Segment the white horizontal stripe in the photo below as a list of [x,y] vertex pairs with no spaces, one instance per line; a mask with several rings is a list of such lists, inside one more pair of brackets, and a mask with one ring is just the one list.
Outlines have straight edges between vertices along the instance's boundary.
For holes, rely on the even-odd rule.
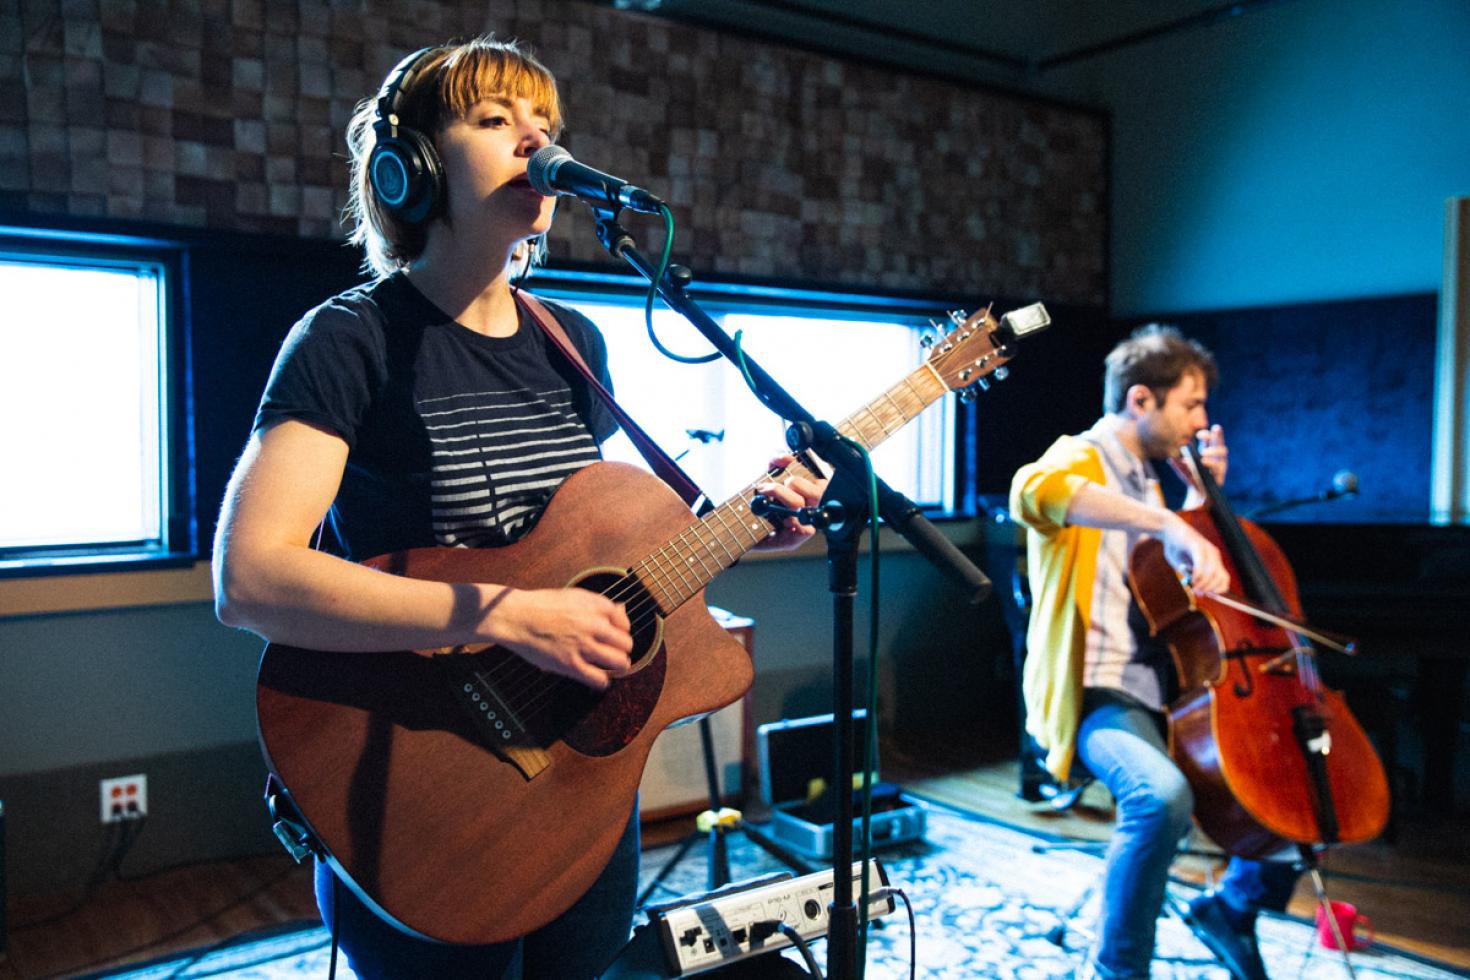
[[[534,438],[512,443],[493,443],[488,439],[482,440],[484,452],[494,451],[497,455],[528,447],[545,446],[557,446],[581,442],[590,443],[591,439],[582,430],[570,435],[551,438]],[[441,440],[433,440],[431,443],[438,455],[462,455],[464,451],[457,449],[441,449]]]
[[544,459],[559,459],[568,462],[568,471],[578,469],[599,459],[595,447],[588,446],[569,452],[536,454],[508,459],[496,459],[489,461],[478,459],[462,462],[449,463],[441,461],[444,456],[479,456],[479,453],[458,453],[436,452],[434,467],[435,477],[431,480],[434,487],[460,485],[472,481],[477,477],[455,478],[451,479],[437,475],[490,469],[497,479],[541,472],[548,468],[513,469],[509,466]]
[[[578,421],[568,420],[559,423],[540,426],[524,426],[512,429],[505,429],[487,422],[483,424],[483,431],[476,432],[473,437],[487,444],[493,444],[499,440],[513,437],[536,436],[568,430],[582,431],[583,427]],[[431,443],[438,444],[453,441],[464,441],[464,437],[453,437],[427,433]]]
[[430,497],[433,504],[447,503],[489,498],[490,494],[489,489],[481,489],[458,493],[433,493]]
[[545,466],[514,470],[509,469],[498,470],[496,474],[497,482],[504,487],[512,486],[509,481],[519,478],[532,477],[549,473],[563,474],[582,468],[573,462],[569,467],[566,460],[561,459],[556,462]]
[[436,446],[431,446],[434,455],[436,459],[448,457],[461,457],[472,456],[477,457],[483,454],[479,447],[474,447],[466,449],[456,450],[447,449]]
[[[514,396],[524,403],[534,399],[551,404],[556,403],[569,404],[570,400],[568,387],[559,387],[542,391],[533,391],[520,386],[514,388],[465,392],[442,396],[425,397],[418,399],[417,403],[420,407],[470,399],[486,399],[505,398]],[[459,409],[448,409],[447,411],[455,411]]]
[[[514,421],[518,416],[506,416],[506,412],[529,411],[533,413],[519,418],[533,418],[553,414],[565,414],[572,409],[573,402],[568,398],[550,400],[521,397],[513,400],[504,400],[499,403],[491,402],[478,402],[451,409],[436,411],[420,411],[420,417],[426,419],[450,419],[470,413],[482,413]],[[450,421],[436,424],[462,424]]]
[[[511,457],[497,455],[484,460],[480,464],[463,462],[439,464],[439,460],[445,456],[452,455],[463,457],[464,453],[436,453],[436,471],[460,471],[477,466],[488,470],[498,478],[507,475],[512,476],[539,471],[533,468],[526,469],[525,464],[546,460],[565,460],[572,468],[580,468],[587,463],[598,459],[595,447],[584,445],[551,452],[537,453]],[[440,485],[436,478],[434,485]]]
[[477,425],[482,421],[490,421],[498,424],[531,421],[539,419],[549,419],[564,418],[568,413],[558,410],[549,410],[514,416],[497,413],[488,406],[478,406],[475,408],[453,413],[459,415],[472,411],[476,413],[469,418],[455,421],[430,423],[426,420],[432,416],[421,416],[425,421],[425,428],[430,431],[440,431]]

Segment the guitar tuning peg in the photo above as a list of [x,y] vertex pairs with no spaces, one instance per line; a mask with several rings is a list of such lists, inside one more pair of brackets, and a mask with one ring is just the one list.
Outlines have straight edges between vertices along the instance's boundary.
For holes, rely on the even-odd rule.
[[957,326],[962,326],[965,322],[968,316],[966,312],[962,310],[951,310],[946,313],[950,320]]
[[927,331],[921,335],[919,342],[922,349],[927,352],[932,349],[937,341],[937,336]]
[[963,388],[958,389],[957,394],[959,400],[963,403],[969,403],[975,400],[977,393],[973,386],[968,386]]
[[1009,374],[1009,367],[1002,365],[995,369],[992,376],[998,381],[1003,381],[1007,379]]
[[975,382],[975,386],[980,391],[988,391],[990,387],[990,378],[982,377]]

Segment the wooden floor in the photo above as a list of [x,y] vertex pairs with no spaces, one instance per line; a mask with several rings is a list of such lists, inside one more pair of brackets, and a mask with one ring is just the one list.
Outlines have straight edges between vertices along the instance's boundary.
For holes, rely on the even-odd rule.
[[309,868],[293,864],[283,851],[279,856],[258,857],[190,866],[135,880],[109,882],[88,896],[73,893],[12,903],[8,910],[9,932],[7,954],[0,958],[0,980],[71,976],[147,961],[171,952],[200,949],[257,930],[300,921],[318,922]]
[[[71,976],[146,961],[174,951],[197,949],[254,931],[302,921],[317,922],[309,869],[293,865],[285,854],[185,867],[138,880],[112,881],[86,896],[75,894],[13,902],[9,909],[8,951],[0,957],[0,980]],[[1352,902],[1372,918],[1380,941],[1461,969],[1470,969],[1470,844],[1466,840],[1466,821],[1434,821],[1410,816],[1400,820],[1395,839],[1337,849],[1327,858],[1327,886],[1331,897]],[[1101,841],[1111,832],[1111,813],[1105,791],[1093,786],[1075,808],[1063,814],[1016,797],[1016,764],[1005,762],[944,768],[912,760],[885,746],[885,777],[899,780],[906,788],[1003,823],[1056,836]],[[1221,861],[1194,857],[1175,865],[1180,876],[1198,882]],[[684,821],[646,830],[647,846],[677,838],[688,831]],[[1313,899],[1304,878],[1289,911],[1304,918],[1312,915]]]

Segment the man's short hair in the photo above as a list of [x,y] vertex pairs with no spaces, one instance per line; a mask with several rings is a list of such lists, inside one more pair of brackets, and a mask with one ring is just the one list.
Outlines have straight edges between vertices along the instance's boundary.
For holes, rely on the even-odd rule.
[[[432,142],[447,124],[466,115],[478,102],[491,97],[526,98],[549,122],[553,141],[563,129],[562,108],[554,75],[525,48],[514,41],[501,41],[487,35],[463,42],[446,44],[424,55],[409,86],[403,89],[399,98],[401,126],[413,129]],[[410,224],[397,219],[380,206],[370,184],[367,165],[376,141],[377,91],[359,103],[346,131],[350,162],[349,198],[345,216],[352,226],[348,240],[365,248],[364,269],[383,277],[411,263],[426,246],[426,224]]]
[[1142,384],[1148,387],[1161,405],[1168,391],[1177,385],[1188,371],[1199,371],[1209,389],[1218,383],[1219,372],[1213,354],[1198,342],[1184,338],[1175,327],[1152,323],[1140,327],[1111,351],[1105,361],[1103,409],[1106,414],[1123,412],[1128,390],[1135,385]]

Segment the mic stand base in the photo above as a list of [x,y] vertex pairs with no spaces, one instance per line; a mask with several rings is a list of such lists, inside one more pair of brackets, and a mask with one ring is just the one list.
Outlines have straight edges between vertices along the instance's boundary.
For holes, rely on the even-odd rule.
[[708,715],[698,721],[705,776],[710,808],[700,815],[699,823],[708,823],[708,830],[697,829],[685,838],[637,897],[635,907],[642,908],[668,875],[678,867],[694,845],[702,840],[708,844],[706,890],[713,891],[732,882],[728,856],[728,834],[742,831],[748,839],[799,874],[810,874],[814,869],[747,824],[742,816],[722,806],[715,760],[712,728]]

